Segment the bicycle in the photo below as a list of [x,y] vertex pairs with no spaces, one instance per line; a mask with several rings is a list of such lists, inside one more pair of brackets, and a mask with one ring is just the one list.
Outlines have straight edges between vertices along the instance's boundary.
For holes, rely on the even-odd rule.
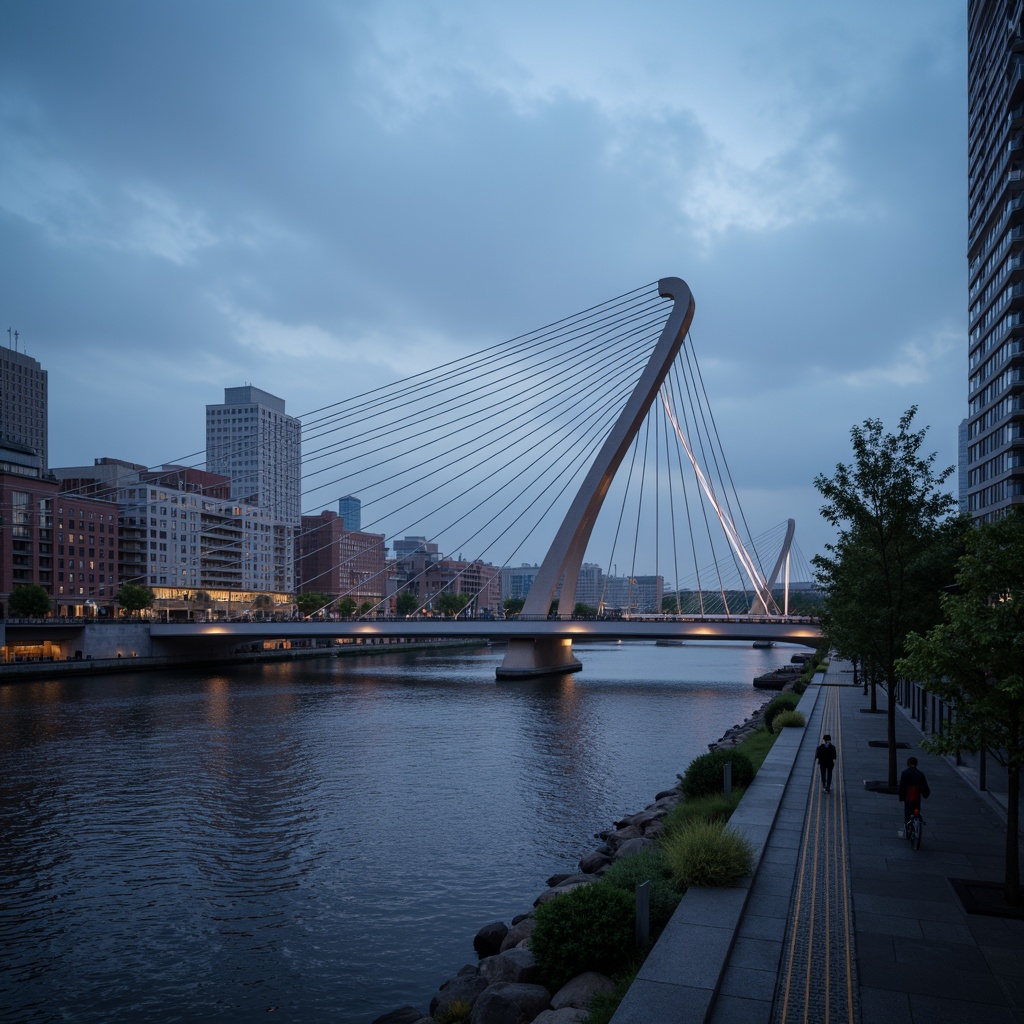
[[915,851],[920,849],[924,822],[920,814],[920,811],[915,809],[906,823],[905,832],[906,837]]

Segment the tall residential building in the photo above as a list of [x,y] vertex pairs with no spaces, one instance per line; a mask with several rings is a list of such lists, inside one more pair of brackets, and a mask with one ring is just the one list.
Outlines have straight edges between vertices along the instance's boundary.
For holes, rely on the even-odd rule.
[[285,400],[251,386],[225,388],[223,405],[206,405],[206,467],[209,472],[228,476],[231,480],[231,498],[270,510],[274,518],[297,527],[301,516],[301,421],[285,413]]
[[276,589],[281,593],[294,590],[294,542],[299,530],[301,517],[301,422],[285,412],[285,401],[257,388],[248,386],[224,389],[224,404],[206,406],[206,471],[230,477],[231,498],[239,503],[258,508],[267,514],[273,529],[273,550],[281,571]]
[[12,444],[29,448],[41,458],[43,473],[48,469],[48,436],[47,415],[48,375],[37,360],[10,348],[0,347],[0,444]]
[[993,519],[1015,504],[1024,504],[1024,246],[1024,41],[1021,3],[990,0],[968,0],[968,148],[969,372],[967,440],[967,510],[976,518]]
[[346,496],[339,499],[338,506],[338,516],[343,519],[345,530],[361,531],[361,501],[355,496]]

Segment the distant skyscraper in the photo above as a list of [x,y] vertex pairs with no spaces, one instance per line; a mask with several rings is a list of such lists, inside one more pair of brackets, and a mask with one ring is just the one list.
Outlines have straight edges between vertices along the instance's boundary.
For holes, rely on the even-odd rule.
[[346,496],[339,499],[338,506],[338,515],[343,521],[345,530],[361,531],[361,501],[353,496]]
[[231,478],[231,499],[267,511],[272,524],[273,560],[277,574],[273,589],[280,592],[294,590],[294,542],[301,522],[301,422],[286,413],[284,400],[251,386],[225,388],[223,404],[206,406],[207,471]]
[[301,516],[301,423],[297,418],[286,414],[284,400],[251,386],[225,388],[224,404],[206,406],[206,423],[207,471],[230,476],[232,483],[232,498],[270,510],[277,519],[297,527]]
[[43,472],[48,469],[48,440],[47,413],[48,375],[37,360],[6,347],[0,347],[0,443],[11,443],[31,449],[41,458]]
[[1021,5],[981,0],[968,0],[968,147],[969,373],[966,469],[967,509],[975,518],[996,518],[1011,506],[1024,503],[1024,411],[1020,391],[1024,375],[1020,355],[1024,341],[1024,289],[1021,282],[1024,265],[1024,42]]

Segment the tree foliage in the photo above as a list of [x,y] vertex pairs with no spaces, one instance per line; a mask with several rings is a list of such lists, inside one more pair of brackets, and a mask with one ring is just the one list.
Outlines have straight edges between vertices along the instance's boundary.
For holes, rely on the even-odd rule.
[[817,476],[813,482],[825,500],[820,514],[839,530],[837,542],[826,546],[826,554],[813,557],[816,581],[824,594],[822,627],[831,644],[844,655],[861,660],[870,674],[885,681],[888,693],[888,784],[896,784],[896,744],[895,733],[897,661],[903,654],[908,633],[928,629],[940,619],[939,595],[943,586],[951,583],[964,525],[959,519],[947,519],[956,504],[953,496],[940,489],[953,470],[935,471],[935,454],[921,455],[926,430],[911,430],[917,407],[912,407],[901,417],[896,433],[885,433],[881,420],[869,419],[851,429],[853,464],[838,464],[833,477]]
[[955,708],[952,723],[925,746],[939,753],[954,754],[961,750],[988,750],[1008,771],[1008,806],[1003,894],[1009,904],[1021,904],[1018,844],[1020,778],[1024,757],[1021,726],[1024,719],[1024,515],[1016,512],[999,521],[979,524],[966,533],[966,552],[959,562],[956,592],[942,595],[943,622],[923,635],[911,635],[907,641],[907,656],[898,664],[899,672],[919,682]]
[[523,598],[517,598],[509,597],[504,600],[503,604],[506,616],[511,617],[517,616],[523,609],[525,602]]
[[350,597],[343,597],[337,603],[336,607],[338,615],[345,618],[350,617],[355,614],[357,608],[355,600]]
[[51,611],[51,601],[49,593],[40,584],[19,584],[14,587],[8,599],[8,614],[13,617],[44,617],[49,615]]
[[440,612],[446,616],[457,617],[469,603],[471,599],[470,595],[462,593],[454,593],[446,591],[440,594],[437,599],[437,607]]
[[413,614],[419,606],[419,602],[417,596],[407,589],[399,592],[395,600],[395,606],[396,614],[403,616],[407,616]]
[[302,592],[295,595],[295,602],[300,614],[308,617],[325,608],[332,603],[332,599],[331,595],[319,592]]
[[133,583],[126,583],[121,586],[116,597],[118,604],[132,616],[141,611],[153,607],[155,600],[155,595],[151,589],[141,584]]

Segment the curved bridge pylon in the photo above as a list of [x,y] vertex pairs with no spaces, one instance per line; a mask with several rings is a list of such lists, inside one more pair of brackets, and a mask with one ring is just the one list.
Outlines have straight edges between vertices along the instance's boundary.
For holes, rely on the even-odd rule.
[[[668,277],[658,281],[659,296],[673,300],[673,306],[645,368],[580,487],[549,549],[527,596],[521,613],[523,617],[546,617],[560,581],[562,585],[559,601],[559,618],[571,618],[578,576],[590,537],[613,478],[642,424],[680,350],[693,318],[695,306],[691,291],[680,278]],[[504,660],[496,671],[497,678],[520,678],[577,671],[583,667],[573,654],[571,639],[510,640]]]

